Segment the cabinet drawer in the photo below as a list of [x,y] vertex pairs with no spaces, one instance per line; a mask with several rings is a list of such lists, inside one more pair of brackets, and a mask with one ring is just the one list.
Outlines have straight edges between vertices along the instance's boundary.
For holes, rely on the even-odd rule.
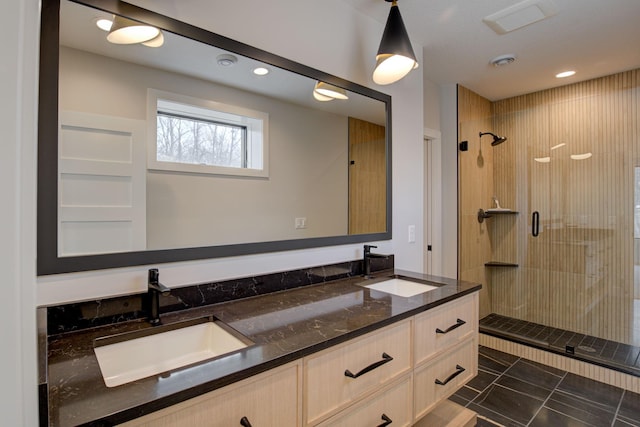
[[308,423],[316,423],[324,417],[336,412],[365,394],[377,390],[383,385],[411,370],[411,324],[409,319],[369,334],[343,345],[328,350],[318,355],[311,356],[305,359],[305,385],[306,419]]
[[415,361],[417,365],[438,354],[465,339],[478,330],[478,293],[474,292],[473,294],[454,300],[432,310],[423,313],[415,317]]
[[124,424],[128,427],[174,427],[185,426],[196,427],[200,426],[215,427],[242,426],[241,421],[244,416],[252,426],[300,426],[301,415],[299,399],[300,364],[296,363],[273,369],[266,373],[183,402]]
[[477,365],[478,361],[477,350],[477,339],[475,335],[469,339],[415,371],[414,376],[414,404],[416,419],[422,416],[429,411],[439,402],[448,397],[477,374]]
[[410,426],[412,422],[412,397],[411,399],[412,387],[411,376],[407,376],[404,380],[387,388],[382,390],[371,397],[366,399],[360,403],[348,408],[342,412],[322,423],[318,426],[326,427],[330,426],[335,427],[367,427],[378,426],[387,422],[391,421],[394,426]]

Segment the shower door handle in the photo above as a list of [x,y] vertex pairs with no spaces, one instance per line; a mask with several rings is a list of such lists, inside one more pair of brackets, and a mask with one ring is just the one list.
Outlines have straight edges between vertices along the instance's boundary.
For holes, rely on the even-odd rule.
[[539,234],[539,219],[540,215],[538,211],[534,211],[532,214],[532,236],[536,238]]

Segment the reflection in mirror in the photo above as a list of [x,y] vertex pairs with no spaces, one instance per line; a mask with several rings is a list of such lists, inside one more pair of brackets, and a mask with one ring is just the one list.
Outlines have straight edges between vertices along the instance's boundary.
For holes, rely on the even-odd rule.
[[[64,0],[60,4],[58,79],[42,78],[41,102],[57,96],[58,116],[55,121],[58,139],[43,134],[53,122],[51,111],[41,111],[39,213],[39,274],[274,251],[390,238],[389,132],[390,100],[388,96],[184,24],[117,1],[93,2],[109,12]],[[114,11],[125,10],[136,21],[141,13],[156,30],[153,40],[118,45],[107,40]],[[57,0],[49,0],[43,7],[43,45],[48,22],[58,18],[50,10]],[[53,176],[58,187],[50,185]],[[41,66],[47,66],[45,54]]]

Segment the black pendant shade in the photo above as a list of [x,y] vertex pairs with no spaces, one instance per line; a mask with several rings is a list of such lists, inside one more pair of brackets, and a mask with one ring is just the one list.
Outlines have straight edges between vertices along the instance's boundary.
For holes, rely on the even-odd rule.
[[373,77],[374,81],[378,84],[389,84],[399,80],[405,76],[410,71],[418,66],[412,46],[398,7],[396,1],[394,0],[391,7],[390,11],[376,57],[376,66]]

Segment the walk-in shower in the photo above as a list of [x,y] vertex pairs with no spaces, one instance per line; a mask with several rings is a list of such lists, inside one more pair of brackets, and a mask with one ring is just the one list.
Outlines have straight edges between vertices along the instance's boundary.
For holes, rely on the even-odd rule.
[[[484,333],[640,376],[640,120],[636,106],[640,104],[640,69],[600,79],[493,102],[463,88],[458,91],[459,140],[469,140],[469,150],[477,151],[490,135],[493,146],[509,140],[497,150],[484,150],[482,164],[473,156],[459,154],[459,279],[483,283],[480,298],[480,331]],[[494,195],[505,209],[486,215],[479,222],[478,213],[490,211]]]

